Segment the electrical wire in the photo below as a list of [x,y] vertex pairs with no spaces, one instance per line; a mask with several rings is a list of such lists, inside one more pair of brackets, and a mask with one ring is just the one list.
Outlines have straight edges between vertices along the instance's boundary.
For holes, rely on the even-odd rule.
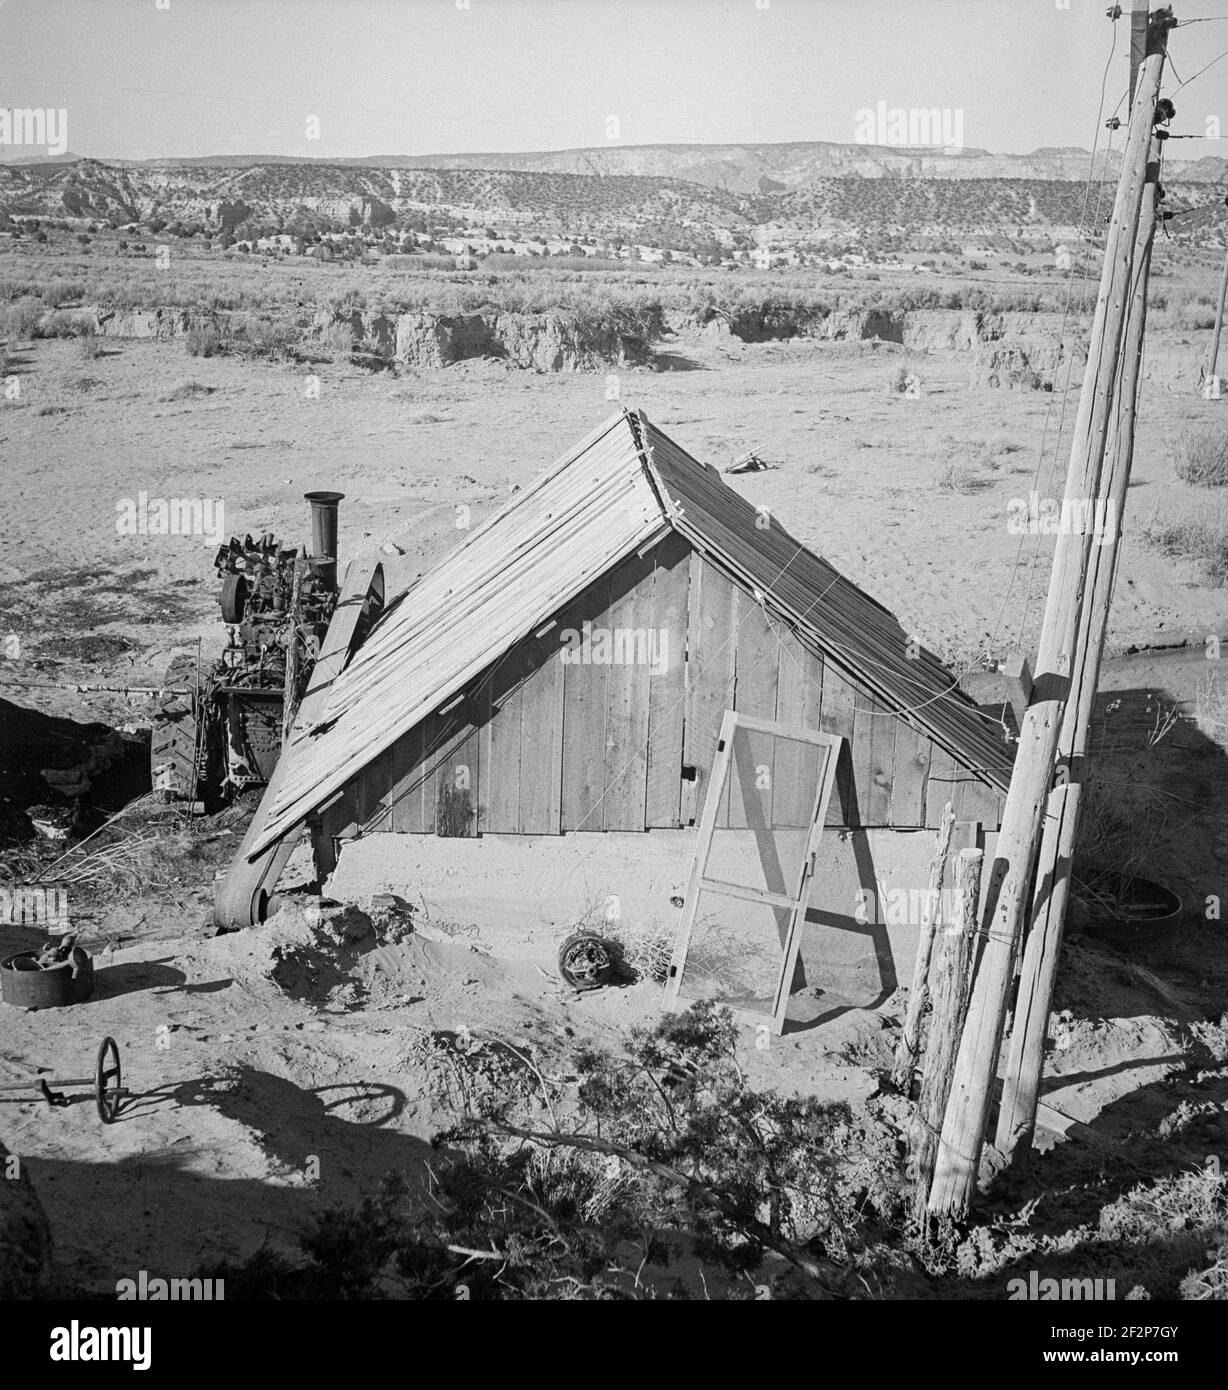
[[1172,95],[1175,95],[1196,80],[1200,76],[1221,61],[1224,57],[1228,57],[1228,50],[1225,50],[1209,63],[1202,68],[1189,79],[1183,82],[1173,91]]
[[[1103,73],[1088,173],[1080,217],[1079,228],[1081,237],[1087,225],[1087,209],[1095,174],[1096,153],[1098,149],[1108,76],[1117,50],[1117,20],[1114,18],[1109,53]],[[996,646],[998,635],[1018,577],[1027,538],[1026,531],[1020,538],[1009,584],[991,634],[991,650]],[[1039,536],[1034,547],[1029,569],[1028,587],[1016,637],[1017,642],[1022,643],[1040,545]],[[1050,486],[1054,476],[1055,463],[1064,427],[1066,407],[1073,365],[1073,356],[1068,360],[1058,432],[1049,478]],[[1053,403],[1051,394],[1042,428],[1042,436],[1033,478],[1034,487],[1039,484]],[[1066,297],[1062,313],[1059,342],[1063,342],[1069,314],[1076,268],[1073,264],[1067,274]],[[1095,220],[1099,219],[1113,141],[1110,131],[1097,198]],[[1083,267],[1078,314],[1083,313],[1089,271],[1085,260]]]

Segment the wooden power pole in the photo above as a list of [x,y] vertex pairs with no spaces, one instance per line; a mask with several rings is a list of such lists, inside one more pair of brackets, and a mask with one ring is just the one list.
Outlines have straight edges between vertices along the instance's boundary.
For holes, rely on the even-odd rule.
[[[1213,338],[1208,366],[1206,370],[1206,381],[1213,384],[1217,373],[1217,363],[1225,306],[1225,300],[1228,295],[1228,248],[1226,250],[1217,303],[1217,310]],[[1212,384],[1209,388],[1213,398],[1218,398],[1219,394],[1218,387]]]
[[[1058,782],[1050,794],[1036,872],[1031,922],[1025,944],[994,1145],[1009,1159],[1025,1162],[1034,1132],[1049,1014],[1055,981],[1083,801],[1088,782],[1089,734],[1118,560],[1131,466],[1144,334],[1150,263],[1156,223],[1159,163],[1149,163],[1134,245],[1134,280],[1129,301],[1114,410],[1101,489],[1095,508],[1101,531],[1093,548],[1080,627],[1080,664],[1074,671],[1059,739]],[[1131,89],[1138,69],[1136,48],[1131,46]]]
[[1148,28],[1148,12],[1149,0],[1132,0],[1131,19],[1129,105],[1132,110],[1136,91],[1138,71],[1146,57]]
[[1083,801],[1087,789],[1089,733],[1118,558],[1133,449],[1134,426],[1146,313],[1146,298],[1155,219],[1156,183],[1149,175],[1135,243],[1135,283],[1128,312],[1120,381],[1101,494],[1096,510],[1102,529],[1093,550],[1080,634],[1081,663],[1074,673],[1059,740],[1059,781],[1050,795],[1039,855],[1031,923],[1025,945],[994,1144],[1008,1159],[1026,1160],[1034,1130],[1048,1024]]
[[1004,1024],[1047,803],[1054,779],[1064,715],[1075,673],[1083,667],[1083,611],[1095,538],[1091,522],[1080,528],[1068,523],[1071,516],[1083,515],[1102,491],[1101,480],[1125,344],[1127,311],[1135,286],[1135,240],[1142,207],[1170,15],[1160,11],[1149,29],[1148,54],[1141,68],[1105,254],[1063,501],[1069,520],[1057,538],[1031,699],[1023,720],[982,921],[982,942],[942,1132],[929,1206],[932,1213],[958,1215],[966,1210],[975,1188],[994,1087]]

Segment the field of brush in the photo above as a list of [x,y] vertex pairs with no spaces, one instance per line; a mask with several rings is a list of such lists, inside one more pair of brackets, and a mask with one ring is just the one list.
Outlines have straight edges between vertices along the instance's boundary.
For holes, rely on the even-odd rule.
[[[473,270],[456,270],[453,256],[396,254],[354,261],[321,262],[299,255],[243,254],[206,249],[194,238],[123,237],[105,230],[90,236],[53,231],[47,241],[0,239],[0,338],[71,336],[81,331],[75,307],[98,306],[110,310],[177,308],[226,318],[258,340],[258,350],[283,354],[305,343],[318,311],[392,315],[414,311],[448,317],[487,309],[514,314],[564,314],[597,335],[605,328],[639,331],[651,340],[671,325],[701,324],[714,316],[766,326],[764,336],[783,338],[813,334],[833,312],[901,314],[911,310],[942,309],[987,313],[1073,312],[1076,317],[1094,298],[1098,259],[1094,250],[1083,254],[1070,281],[1032,244],[1004,239],[964,253],[927,256],[924,271],[890,266],[759,270],[648,264],[569,256],[533,260],[524,256],[490,255]],[[1150,302],[1152,327],[1191,331],[1207,330],[1213,322],[1217,253],[1173,244],[1156,257]]]

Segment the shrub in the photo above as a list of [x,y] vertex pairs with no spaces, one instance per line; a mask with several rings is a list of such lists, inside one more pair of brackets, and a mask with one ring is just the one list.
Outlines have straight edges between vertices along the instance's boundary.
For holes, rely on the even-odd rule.
[[14,303],[10,304],[4,312],[4,323],[6,335],[9,339],[25,339],[33,336],[43,312],[42,303],[32,297],[24,296]]
[[97,336],[93,325],[87,322],[83,324],[80,334],[77,351],[82,360],[91,361],[101,356],[103,352],[103,347]]
[[52,279],[42,292],[45,301],[57,307],[80,302],[85,296],[87,288],[85,282]]
[[1179,1291],[1183,1300],[1198,1301],[1209,1300],[1228,1301],[1228,1226],[1222,1225],[1217,1232],[1218,1240],[1208,1252],[1208,1257],[1215,1261],[1206,1269],[1190,1272],[1181,1283]]
[[295,357],[300,340],[300,335],[293,325],[248,315],[232,321],[228,350],[247,355],[280,361]]
[[90,320],[73,311],[57,309],[43,316],[37,331],[37,336],[48,339],[59,338],[79,338],[93,335],[94,327]]
[[1186,330],[1206,330],[1214,327],[1216,315],[1214,308],[1208,305],[1195,304],[1182,306],[1178,311],[1177,322],[1179,327]]
[[335,357],[348,355],[354,348],[354,333],[349,321],[335,321],[322,330],[320,337],[321,345]]
[[965,440],[954,440],[935,447],[929,457],[938,463],[931,482],[939,491],[966,494],[977,492],[989,484],[981,475],[983,470],[995,471],[998,467],[997,456],[991,445]]
[[1036,369],[1026,362],[1016,361],[1009,364],[998,372],[999,383],[1009,389],[1035,390],[1052,389],[1051,384],[1047,383]]
[[904,394],[915,377],[912,364],[906,361],[898,364],[888,377],[888,389],[891,394]]
[[1192,485],[1207,487],[1228,486],[1228,431],[1212,426],[1203,426],[1185,430],[1178,435],[1172,449],[1174,469],[1179,479]]
[[212,394],[217,389],[192,380],[188,380],[178,384],[169,390],[161,394],[158,399],[162,402],[168,403],[196,399]]
[[1222,516],[1209,519],[1172,519],[1164,521],[1157,519],[1144,529],[1144,540],[1165,554],[1174,557],[1192,559],[1201,565],[1204,579],[1213,587],[1228,586],[1228,523]]
[[1017,443],[1007,434],[1003,431],[995,434],[987,441],[986,448],[992,456],[1009,455],[1021,451],[1023,446]]
[[223,339],[215,326],[209,324],[191,326],[186,336],[185,344],[188,355],[206,358],[221,354],[224,350]]
[[351,287],[339,294],[330,295],[324,302],[325,306],[335,315],[349,315],[355,312],[364,312],[368,307],[367,297],[364,292],[356,287]]
[[1158,311],[1155,318],[1155,325],[1181,331],[1201,330],[1213,327],[1215,319],[1215,306],[1211,298],[1205,293],[1196,293],[1186,287],[1149,293],[1149,305]]
[[[415,1201],[398,1175],[356,1209],[327,1211],[301,1241],[299,1260],[263,1250],[240,1266],[213,1266],[209,1276],[226,1278],[228,1296],[242,1298],[456,1298],[526,1300],[704,1298],[715,1279],[721,1298],[753,1298],[756,1280],[783,1294],[817,1298],[874,1295],[868,1235],[876,1219],[900,1217],[903,1191],[893,1144],[876,1140],[870,1154],[847,1105],[751,1088],[736,1054],[737,1034],[728,1012],[703,1002],[648,1029],[634,1028],[623,1056],[583,1049],[556,1066],[505,1043],[430,1032],[411,1042],[407,1064],[431,1077],[436,1098],[463,1112],[461,1123],[437,1136],[430,1197]],[[559,1071],[573,1072],[578,1083],[578,1112],[562,1118]]]
[[938,490],[946,492],[969,493],[977,491],[980,483],[973,470],[964,462],[953,457],[942,464],[933,476],[933,484]]

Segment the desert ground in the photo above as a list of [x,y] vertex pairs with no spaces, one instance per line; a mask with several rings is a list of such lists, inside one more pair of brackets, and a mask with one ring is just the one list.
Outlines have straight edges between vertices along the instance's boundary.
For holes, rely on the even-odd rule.
[[[85,797],[88,829],[141,793],[150,706],[144,696],[76,686],[155,687],[174,653],[221,645],[210,539],[116,534],[116,501],[137,496],[222,498],[226,532],[306,538],[306,490],[341,490],[341,559],[381,557],[395,593],[448,551],[466,508],[474,525],[615,409],[638,408],[695,456],[720,468],[752,449],[771,467],[728,480],[890,609],[967,680],[979,700],[1002,699],[988,668],[1012,647],[1035,650],[1053,540],[1009,531],[1011,500],[1060,495],[1080,380],[1050,392],[969,387],[968,355],[879,342],[741,341],[724,332],[671,334],[653,366],[542,374],[483,359],[437,369],[368,370],[345,359],[286,362],[190,355],[184,341],[10,339],[7,358],[21,390],[0,412],[7,518],[0,564],[0,628],[19,637],[20,658],[3,661],[5,825],[48,797],[37,778],[61,739],[79,749],[116,730],[123,744]],[[114,1126],[101,1127],[87,1094],[54,1111],[36,1097],[3,1097],[3,1141],[22,1158],[50,1218],[62,1286],[102,1297],[139,1268],[182,1271],[292,1243],[306,1221],[330,1205],[356,1203],[391,1168],[422,1177],[450,1108],[428,1059],[430,1040],[465,1028],[478,1038],[520,1039],[547,1068],[581,1042],[614,1047],[630,1025],[658,1017],[661,986],[650,978],[577,997],[554,972],[556,944],[617,870],[667,923],[688,862],[684,843],[644,853],[622,843],[577,846],[561,870],[493,842],[460,863],[450,842],[386,836],[344,852],[321,918],[302,858],[292,863],[279,911],[260,929],[215,938],[210,919],[212,877],[242,838],[243,804],[197,822],[146,804],[98,840],[112,856],[85,866],[88,844],[53,866],[68,843],[9,836],[6,866],[15,879],[33,863],[70,888],[71,918],[99,959],[98,992],[87,1005],[51,1012],[6,1011],[0,1080],[87,1074],[102,1035],[118,1039],[131,1100]],[[1071,1122],[1065,1135],[1048,1131],[1032,1172],[996,1197],[941,1277],[900,1276],[910,1296],[999,1297],[1013,1269],[1073,1270],[1092,1248],[1120,1285],[1171,1297],[1222,1216],[1223,1190],[1205,1163],[1228,1146],[1228,948],[1202,904],[1224,891],[1228,817],[1223,684],[1205,639],[1228,636],[1228,591],[1144,539],[1149,526],[1224,516],[1222,500],[1175,477],[1170,446],[1181,429],[1222,422],[1228,401],[1203,400],[1196,377],[1210,334],[1160,317],[1148,340],[1133,475],[1101,694],[1102,774],[1111,794],[1147,807],[1148,867],[1184,897],[1186,913],[1160,952],[1138,958],[1076,933],[1063,957],[1044,1100]],[[903,995],[868,1008],[853,1000],[825,1025],[744,1052],[755,1084],[891,1111],[878,1080],[894,1045]],[[413,905],[416,932],[390,934],[375,895],[394,893]],[[2,954],[29,948],[44,932],[5,924]],[[1188,283],[1211,288],[1210,260],[1183,268]],[[891,387],[902,365],[918,379],[915,393]],[[1148,1210],[1163,1208],[1160,1253]]]

